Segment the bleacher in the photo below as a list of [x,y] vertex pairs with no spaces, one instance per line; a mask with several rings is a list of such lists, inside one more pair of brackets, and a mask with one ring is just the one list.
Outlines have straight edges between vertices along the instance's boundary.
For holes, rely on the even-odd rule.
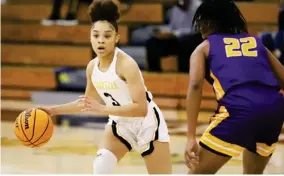
[[[34,105],[31,101],[31,95],[33,91],[51,91],[55,89],[57,85],[54,70],[63,66],[67,66],[79,68],[85,68],[92,57],[92,51],[89,39],[89,32],[90,28],[88,20],[87,10],[87,6],[80,7],[79,16],[80,25],[71,27],[59,26],[41,26],[40,21],[48,16],[50,12],[50,4],[6,4],[1,6],[2,28],[2,62],[1,87],[2,92],[1,96],[2,100],[1,111],[3,120],[14,120],[17,114],[23,110]],[[184,110],[189,77],[188,74],[172,73],[151,73],[143,70],[143,74],[146,85],[153,94],[158,105],[163,109],[179,109]],[[129,46],[130,27],[141,24],[162,24],[164,19],[163,14],[163,5],[156,1],[147,0],[132,4],[132,6],[127,12],[123,14],[119,23],[119,32],[121,35],[120,46]],[[263,30],[270,31],[276,30],[276,21],[278,13],[278,5],[274,2],[270,3],[266,2],[259,3],[256,2],[252,3],[237,3],[248,22],[249,31],[256,35]],[[201,109],[205,111],[213,111],[217,106],[212,88],[206,81],[203,90],[203,96]],[[67,11],[65,6],[62,11]]]

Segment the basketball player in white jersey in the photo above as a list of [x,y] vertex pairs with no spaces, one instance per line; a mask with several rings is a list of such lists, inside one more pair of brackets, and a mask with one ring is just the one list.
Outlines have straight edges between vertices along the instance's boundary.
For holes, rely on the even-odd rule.
[[114,2],[110,0],[96,0],[89,6],[89,13],[93,24],[91,30],[91,43],[93,48],[97,55],[97,57],[89,62],[86,70],[87,84],[85,94],[75,101],[67,104],[57,105],[49,107],[40,107],[51,115],[76,113],[82,111],[92,112],[96,113],[109,115],[109,121],[105,128],[104,137],[93,164],[95,174],[110,174],[117,163],[126,153],[132,150],[138,151],[143,157],[149,174],[172,174],[172,168],[169,145],[169,138],[167,126],[160,110],[154,102],[151,94],[145,87],[142,75],[136,62],[128,55],[115,46],[119,40],[118,28],[117,21],[119,17],[118,8]]

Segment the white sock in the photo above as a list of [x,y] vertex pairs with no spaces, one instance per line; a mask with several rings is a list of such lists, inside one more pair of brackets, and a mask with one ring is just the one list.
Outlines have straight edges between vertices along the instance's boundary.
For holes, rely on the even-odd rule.
[[97,152],[96,157],[93,164],[93,170],[94,174],[111,174],[111,173],[113,169],[116,165],[117,163],[117,159],[115,155],[110,151],[106,149],[99,149]]

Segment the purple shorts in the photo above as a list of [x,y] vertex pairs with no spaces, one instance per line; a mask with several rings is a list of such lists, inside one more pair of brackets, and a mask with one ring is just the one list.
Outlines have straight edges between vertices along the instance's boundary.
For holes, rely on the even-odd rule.
[[222,104],[220,103],[215,114],[212,118],[209,126],[200,139],[200,145],[209,150],[218,154],[228,156],[237,156],[245,149],[263,156],[270,156],[275,150],[279,135],[280,135],[283,124],[284,116],[284,97],[281,95],[274,94],[270,96],[266,94],[265,97],[266,97],[265,101],[250,102],[244,106],[238,106],[239,103],[237,98],[235,104]]

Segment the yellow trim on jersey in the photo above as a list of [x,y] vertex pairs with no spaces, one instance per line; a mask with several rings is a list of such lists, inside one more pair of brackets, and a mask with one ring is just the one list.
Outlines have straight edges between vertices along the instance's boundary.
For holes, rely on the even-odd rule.
[[227,110],[224,106],[221,106],[219,109],[219,113],[215,115],[215,116],[212,122],[203,134],[200,140],[203,143],[209,147],[221,153],[223,153],[230,156],[237,156],[243,151],[243,147],[223,141],[214,136],[210,134],[210,131],[213,129],[220,123],[228,117],[229,117],[229,114]]
[[243,151],[243,148],[235,144],[232,144],[221,140],[217,138],[209,133],[206,135],[202,136],[201,141],[203,143],[209,147],[219,152],[227,155],[236,157],[237,156]]
[[215,93],[217,100],[220,100],[225,94],[225,92],[222,87],[220,82],[217,78],[213,73],[214,72],[210,71],[210,75],[214,81],[213,86],[213,87],[215,91]]
[[141,150],[140,151],[141,154],[146,151],[149,150],[150,146],[150,143],[149,143]]
[[275,143],[270,146],[269,146],[264,143],[257,143],[256,147],[257,149],[257,153],[261,155],[261,156],[265,156],[266,157],[270,155],[275,151],[277,143]]
[[229,114],[227,110],[224,106],[221,106],[219,109],[219,113],[217,113],[213,118],[212,116],[212,121],[211,123],[204,133],[208,133],[220,123],[228,117],[229,117]]

